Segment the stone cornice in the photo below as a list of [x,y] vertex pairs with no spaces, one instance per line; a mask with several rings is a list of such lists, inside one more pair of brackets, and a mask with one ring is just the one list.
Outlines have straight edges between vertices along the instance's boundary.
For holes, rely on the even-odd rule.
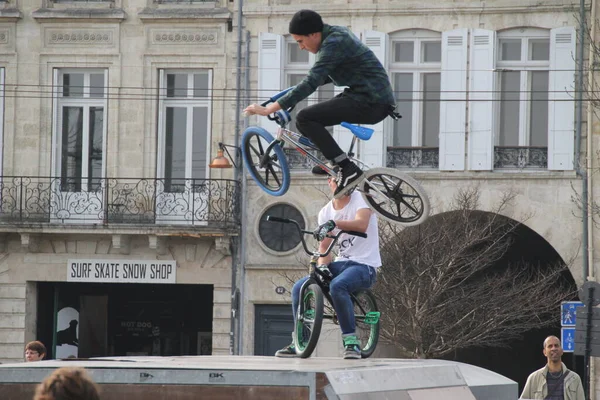
[[40,8],[32,12],[33,19],[50,21],[55,20],[64,21],[65,19],[76,20],[100,20],[121,21],[126,18],[126,13],[121,9],[93,9],[89,8],[83,9],[79,8],[65,9]]
[[[496,6],[490,5],[489,3],[496,4],[495,0],[487,3],[483,2],[476,5],[471,5],[467,2],[462,5],[439,3],[435,5],[404,5],[400,7],[396,4],[369,4],[351,3],[342,8],[323,5],[319,10],[319,14],[325,18],[330,17],[375,16],[379,15],[386,16],[412,16],[433,15],[508,14],[563,12],[577,12],[580,6],[574,4],[531,4]],[[280,5],[282,6],[244,6],[243,11],[245,18],[259,18],[280,16],[291,17],[297,10],[297,6]],[[585,7],[589,11],[591,7],[589,1]]]
[[146,8],[139,13],[138,16],[143,22],[148,22],[166,20],[198,20],[221,21],[226,21],[232,18],[232,14],[227,8],[213,8],[209,9],[203,8]]
[[4,22],[7,21],[18,21],[16,20],[23,18],[22,14],[19,9],[13,8],[3,8],[5,9],[0,9],[0,21]]

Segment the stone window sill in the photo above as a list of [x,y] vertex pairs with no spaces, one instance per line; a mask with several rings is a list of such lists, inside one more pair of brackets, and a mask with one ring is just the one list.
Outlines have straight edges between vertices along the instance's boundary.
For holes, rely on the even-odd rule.
[[87,19],[109,20],[120,21],[126,19],[126,14],[122,9],[108,8],[62,8],[58,9],[52,8],[41,8],[32,12],[33,18],[37,20],[54,20],[77,19],[82,19],[89,20]]

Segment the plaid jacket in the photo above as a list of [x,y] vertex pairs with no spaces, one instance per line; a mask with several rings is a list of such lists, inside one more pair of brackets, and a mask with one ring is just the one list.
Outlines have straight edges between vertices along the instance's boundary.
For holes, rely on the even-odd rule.
[[372,51],[364,44],[346,27],[325,25],[323,29],[321,46],[316,54],[316,61],[306,77],[292,90],[278,100],[279,105],[284,109],[294,106],[314,92],[322,85],[331,82],[336,86],[348,86],[344,94],[361,102],[383,104],[395,104],[392,88],[386,71]]

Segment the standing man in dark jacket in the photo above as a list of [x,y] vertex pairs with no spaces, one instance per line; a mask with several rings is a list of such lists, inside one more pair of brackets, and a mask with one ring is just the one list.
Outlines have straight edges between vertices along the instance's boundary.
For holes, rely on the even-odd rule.
[[313,10],[301,10],[296,12],[289,24],[289,32],[302,50],[306,50],[316,55],[315,63],[306,76],[296,87],[277,101],[265,107],[255,104],[248,106],[243,112],[267,116],[279,110],[292,107],[313,93],[321,86],[331,82],[337,86],[347,86],[343,93],[331,99],[305,108],[297,114],[296,125],[301,134],[309,138],[321,151],[325,157],[340,168],[336,182],[338,187],[333,197],[339,198],[348,192],[364,179],[363,172],[346,155],[325,128],[345,122],[361,124],[374,124],[380,122],[393,111],[395,102],[391,85],[386,71],[373,52],[354,35],[347,27],[325,25],[320,15]]

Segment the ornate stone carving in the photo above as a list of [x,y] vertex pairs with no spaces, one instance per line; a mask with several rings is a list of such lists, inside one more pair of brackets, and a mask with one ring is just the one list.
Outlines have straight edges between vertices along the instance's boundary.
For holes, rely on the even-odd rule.
[[7,29],[0,29],[0,45],[4,44],[8,44],[9,40],[9,30]]
[[151,32],[150,36],[152,44],[160,45],[164,44],[171,45],[175,44],[192,45],[214,45],[218,43],[218,35],[216,30],[195,30],[189,29],[191,30],[168,31],[170,30],[155,30]]
[[97,45],[113,45],[113,32],[110,30],[84,30],[80,29],[78,30],[70,29],[49,29],[47,32],[47,44],[74,44]]

